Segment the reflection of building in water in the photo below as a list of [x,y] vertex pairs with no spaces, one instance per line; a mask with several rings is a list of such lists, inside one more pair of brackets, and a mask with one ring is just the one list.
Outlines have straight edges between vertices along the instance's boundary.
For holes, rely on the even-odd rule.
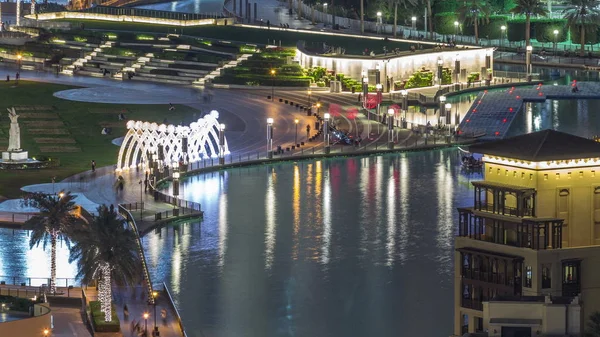
[[459,233],[455,240],[455,335],[487,331],[488,336],[580,335],[590,314],[600,309],[600,272],[597,267],[600,263],[600,143],[576,136],[550,130],[546,130],[494,142],[471,146],[469,151],[484,154],[484,180],[471,183],[475,187],[473,207],[459,208]]

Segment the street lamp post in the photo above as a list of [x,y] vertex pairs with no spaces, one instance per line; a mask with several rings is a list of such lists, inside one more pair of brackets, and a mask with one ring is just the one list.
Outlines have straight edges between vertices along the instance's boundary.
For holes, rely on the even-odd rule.
[[444,118],[446,114],[445,108],[446,96],[443,96],[443,95],[439,97],[439,106],[440,112],[438,124],[441,124],[442,120],[443,116]]
[[325,154],[329,154],[330,152],[330,142],[329,144],[330,139],[329,134],[330,136],[329,127],[330,113],[325,113],[324,116],[323,130],[324,138],[324,150]]
[[328,4],[326,3],[323,4],[325,15],[325,26],[327,25],[328,19],[327,14]]
[[311,97],[312,91],[310,89],[307,92],[308,102],[308,106],[310,109],[311,105]]
[[179,215],[178,202],[178,197],[180,194],[180,182],[179,180],[180,176],[180,172],[173,165],[173,171],[172,175],[173,179],[173,194],[174,200],[173,199],[174,209],[173,211],[175,217]]
[[529,83],[532,79],[532,72],[531,57],[533,49],[534,48],[530,45],[527,45],[529,46],[526,46],[526,68],[527,80]]
[[317,109],[317,113],[316,111],[317,117],[320,113],[320,109],[321,105],[320,101],[317,101],[316,105]]
[[438,59],[437,61],[438,71],[438,79],[439,89],[441,90],[442,85],[443,69],[443,61],[442,59]]
[[505,35],[507,27],[504,25],[503,25],[499,28],[501,28],[501,39],[500,44],[501,48],[503,47]]
[[554,36],[554,56],[556,56],[557,52],[557,36],[559,32],[558,30],[554,30],[553,32]]
[[219,127],[219,164],[224,166],[225,162],[225,139],[224,134],[225,128],[225,124],[220,124]]
[[143,316],[145,320],[145,336],[148,336],[147,323],[147,322],[149,315],[146,311],[143,315]]
[[400,91],[402,98],[402,107],[403,113],[402,124],[402,128],[406,128],[407,126],[407,121],[408,101],[408,91],[404,89]]
[[[49,336],[50,332],[50,330],[46,328],[43,330],[43,336],[45,337]],[[3,305],[4,307],[4,304]]]
[[157,320],[156,303],[156,299],[158,295],[158,293],[157,291],[153,291],[152,295],[153,299],[154,315],[154,330],[156,334],[158,331]]
[[390,149],[390,150],[394,149],[394,145],[393,138],[394,140],[393,130],[394,118],[395,110],[391,108],[389,109],[388,110],[388,149]]
[[416,33],[416,24],[417,18],[416,16],[412,16],[411,18],[412,26],[412,30],[415,35]]
[[451,119],[451,109],[452,107],[450,103],[446,103],[445,105],[446,123],[448,126],[449,133],[450,135]]
[[377,18],[377,33],[380,34],[382,33],[382,12],[380,11],[379,10],[376,14]]
[[376,84],[377,96],[377,108],[376,112],[378,119],[380,116],[380,109],[381,97],[382,93],[381,92],[382,88],[382,84],[378,83]]
[[19,54],[17,56],[17,63],[18,69],[17,73],[19,76],[17,76],[17,82],[18,82],[20,75],[20,72],[22,60],[22,56],[23,55]]
[[295,145],[297,146],[299,145],[297,139],[298,131],[298,127],[299,119],[295,119],[294,121],[295,125]]
[[140,188],[140,221],[143,221],[143,182],[140,178],[139,182]]
[[454,30],[455,32],[454,37],[454,41],[456,41],[458,33],[459,23],[458,21],[454,21]]
[[274,100],[274,79],[276,74],[276,70],[275,69],[271,69],[270,72],[271,77],[272,81],[272,94],[271,96],[273,102]]
[[455,90],[457,90],[459,89],[460,81],[460,75],[461,69],[460,58],[458,54],[457,53],[455,60]]
[[273,136],[273,122],[274,122],[273,118],[267,118],[267,155],[268,159],[272,159],[273,157],[273,150],[272,145],[273,147],[273,140],[272,142]]

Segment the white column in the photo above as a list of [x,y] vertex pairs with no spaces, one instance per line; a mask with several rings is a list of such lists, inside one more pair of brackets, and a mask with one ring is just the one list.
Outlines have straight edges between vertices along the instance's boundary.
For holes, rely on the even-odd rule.
[[35,15],[36,13],[36,4],[35,0],[32,0],[31,3],[31,15]]
[[21,0],[17,0],[16,5],[16,26],[20,26],[21,10]]

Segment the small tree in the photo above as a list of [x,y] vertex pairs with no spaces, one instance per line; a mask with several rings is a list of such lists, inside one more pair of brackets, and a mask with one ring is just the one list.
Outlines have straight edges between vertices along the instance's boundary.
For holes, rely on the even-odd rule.
[[489,18],[490,12],[488,3],[484,0],[466,0],[458,9],[458,15],[461,21],[474,26],[475,38],[475,43],[479,45],[479,33],[478,28],[480,23],[489,23]]
[[51,247],[51,273],[49,289],[51,293],[56,293],[56,250],[57,240],[64,240],[67,246],[70,244],[69,237],[78,218],[75,214],[77,208],[74,201],[74,196],[70,192],[62,193],[58,195],[53,195],[41,193],[33,193],[28,195],[25,199],[24,203],[29,206],[39,209],[39,213],[25,222],[25,226],[31,226],[30,249],[42,243],[44,250],[50,241]]
[[97,208],[98,215],[87,225],[73,234],[76,244],[72,247],[69,262],[77,261],[78,272],[77,276],[81,278],[83,283],[89,283],[93,280],[98,279],[98,290],[101,309],[105,315],[105,321],[112,321],[112,282],[120,286],[133,285],[141,279],[142,271],[142,266],[138,249],[136,234],[125,225],[115,212],[102,205]]
[[574,28],[579,29],[580,33],[580,43],[581,47],[580,52],[580,56],[584,56],[585,52],[585,41],[586,31],[591,32],[596,32],[598,25],[598,21],[600,17],[600,12],[599,8],[600,4],[600,0],[568,0],[567,5],[563,12],[564,17],[567,21],[569,26],[573,29]]

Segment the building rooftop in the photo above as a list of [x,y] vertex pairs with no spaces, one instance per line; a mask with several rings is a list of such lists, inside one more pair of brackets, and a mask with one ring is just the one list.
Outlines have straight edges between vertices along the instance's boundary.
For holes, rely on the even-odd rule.
[[593,140],[562,132],[547,129],[542,131],[526,134],[492,142],[476,144],[469,147],[470,152],[535,162],[546,161],[591,158],[600,157],[600,143]]

